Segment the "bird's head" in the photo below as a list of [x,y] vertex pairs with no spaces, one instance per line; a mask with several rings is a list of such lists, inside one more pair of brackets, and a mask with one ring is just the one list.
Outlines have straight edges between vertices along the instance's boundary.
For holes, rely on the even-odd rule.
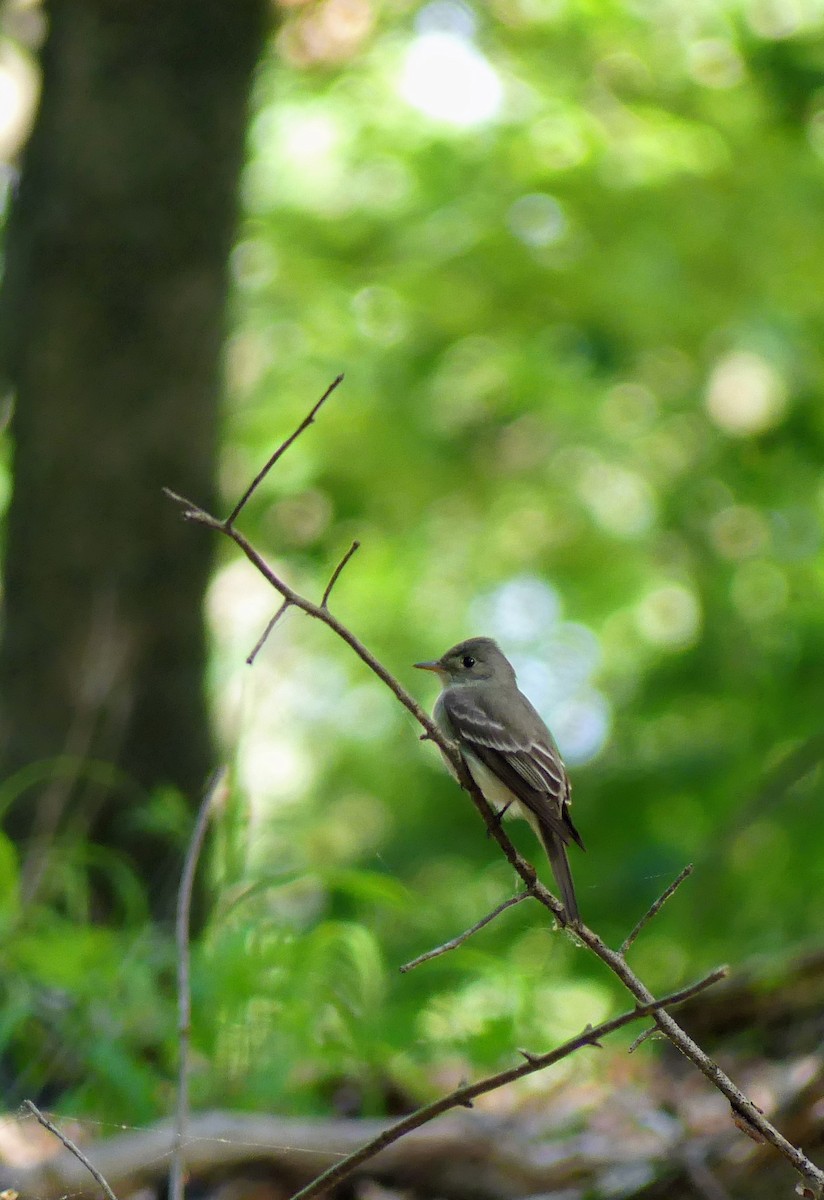
[[413,664],[418,668],[436,673],[444,686],[453,683],[468,683],[493,680],[514,681],[515,675],[514,670],[494,640],[487,637],[475,637],[461,642],[445,652],[439,659]]

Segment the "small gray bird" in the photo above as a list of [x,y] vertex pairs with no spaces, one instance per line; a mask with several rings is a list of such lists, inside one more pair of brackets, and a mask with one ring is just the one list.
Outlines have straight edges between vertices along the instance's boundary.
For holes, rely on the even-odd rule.
[[458,745],[471,775],[496,813],[522,817],[528,821],[544,847],[560,890],[569,924],[578,924],[580,917],[565,847],[573,840],[584,850],[583,842],[570,817],[570,784],[558,748],[544,721],[518,687],[514,669],[493,639],[479,636],[459,643],[437,660],[413,664],[438,675],[443,686],[432,716],[439,728]]

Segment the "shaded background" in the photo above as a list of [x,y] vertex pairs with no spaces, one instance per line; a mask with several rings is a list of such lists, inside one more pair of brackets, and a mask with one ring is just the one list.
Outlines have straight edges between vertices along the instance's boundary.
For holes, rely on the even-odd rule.
[[[364,544],[335,590],[335,611],[427,703],[435,694],[409,665],[472,633],[496,635],[556,734],[574,782],[575,818],[589,849],[572,860],[584,919],[616,944],[686,860],[696,874],[637,947],[636,966],[651,988],[671,988],[720,959],[736,962],[818,944],[822,923],[821,727],[824,170],[824,4],[792,2],[602,4],[516,0],[476,7],[462,3],[176,4],[117,20],[89,3],[84,38],[54,0],[40,114],[18,178],[9,168],[3,367],[15,411],[5,453],[9,515],[3,672],[6,840],[0,844],[4,982],[0,1045],[12,1099],[30,1095],[123,1121],[144,1121],[168,1109],[174,1036],[168,918],[191,809],[208,768],[223,754],[233,762],[234,794],[215,826],[195,977],[196,1100],[201,1105],[378,1111],[443,1079],[503,1061],[517,1045],[543,1045],[613,1011],[613,982],[525,906],[508,913],[460,952],[402,978],[396,966],[475,921],[515,886],[474,812],[394,700],[327,631],[289,613],[251,671],[243,664],[276,600],[233,552],[184,527],[158,494],[163,483],[225,508],[341,369],[347,381],[244,512],[244,528],[294,585],[316,595],[353,536]],[[7,5],[2,84],[10,98],[33,86],[38,10]],[[198,628],[199,597],[214,550],[206,601],[210,653]],[[85,105],[67,110],[62,92],[81,80]],[[221,750],[212,750],[202,697],[207,696]]]

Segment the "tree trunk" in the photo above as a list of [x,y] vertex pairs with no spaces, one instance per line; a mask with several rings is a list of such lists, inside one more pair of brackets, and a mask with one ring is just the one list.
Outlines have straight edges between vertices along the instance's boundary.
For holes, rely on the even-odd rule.
[[44,850],[58,832],[74,831],[127,855],[150,889],[156,915],[167,914],[173,902],[179,851],[140,817],[149,790],[172,784],[194,803],[214,762],[203,685],[205,646],[202,604],[213,542],[185,525],[160,490],[164,483],[210,507],[213,499],[228,272],[250,84],[267,28],[267,0],[51,0],[43,64],[42,98],[9,224],[0,320],[2,366],[13,397],[14,485],[7,530],[3,635],[0,647],[0,765],[11,782],[7,828],[28,844],[28,888],[44,878]]

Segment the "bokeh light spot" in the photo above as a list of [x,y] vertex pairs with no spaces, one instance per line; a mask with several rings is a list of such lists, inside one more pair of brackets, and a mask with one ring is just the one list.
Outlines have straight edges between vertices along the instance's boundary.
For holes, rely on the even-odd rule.
[[681,584],[672,583],[661,586],[649,592],[636,608],[636,621],[639,631],[648,642],[665,649],[678,650],[690,646],[696,639],[701,625],[701,611],[698,599],[692,590]]
[[39,77],[33,62],[8,39],[3,39],[0,43],[0,159],[10,160],[18,153],[29,131],[33,119],[39,91]]
[[381,286],[369,286],[358,291],[351,302],[358,330],[364,336],[383,345],[391,345],[401,340],[406,332],[406,322],[403,302],[395,290]]
[[561,240],[567,232],[568,224],[562,207],[554,197],[540,192],[522,196],[512,204],[507,215],[508,224],[514,235],[527,246],[538,248],[555,244]]
[[611,726],[611,707],[606,697],[593,686],[591,680],[601,664],[602,656],[600,641],[592,629],[581,623],[560,621],[561,604],[559,595],[551,585],[535,576],[524,575],[514,578],[474,601],[470,608],[472,627],[500,640],[516,671],[520,688],[547,720],[567,765],[580,765],[593,759],[607,743]]
[[571,766],[580,766],[592,760],[603,748],[608,740],[611,728],[611,707],[605,696],[593,688],[571,698],[550,713],[550,723],[561,753],[566,763]]
[[478,20],[476,14],[470,6],[458,0],[432,0],[417,13],[414,24],[416,32],[421,35],[435,33],[450,33],[455,36],[467,39],[473,38],[477,30]]
[[511,645],[530,645],[548,633],[559,619],[561,604],[557,591],[544,581],[534,576],[521,576],[508,581],[493,591],[475,600],[470,609],[472,625]]
[[742,505],[733,505],[723,509],[711,518],[709,526],[710,536],[715,549],[722,557],[733,560],[749,557],[763,551],[769,540],[770,533],[768,523],[762,514],[755,508]]
[[559,172],[569,170],[581,164],[588,155],[589,147],[582,131],[569,114],[559,112],[535,122],[530,131],[530,141],[536,160],[546,169]]
[[610,389],[601,405],[600,413],[605,429],[615,436],[628,439],[633,438],[649,429],[657,415],[658,406],[654,393],[644,385],[633,381],[627,381],[615,385]]
[[817,554],[821,545],[821,523],[818,515],[812,508],[802,505],[786,506],[771,513],[771,521],[773,536],[773,545],[776,557],[789,561],[805,559]]
[[748,351],[736,351],[727,355],[717,363],[710,376],[706,397],[706,408],[714,423],[726,433],[740,438],[761,433],[777,425],[783,417],[787,402],[787,391],[784,381],[772,365],[759,355]]
[[788,38],[798,33],[805,24],[817,19],[820,11],[816,4],[807,4],[800,0],[753,0],[750,4],[744,6],[743,12],[750,27],[757,35],[763,38],[777,40]]
[[728,89],[734,87],[741,82],[744,76],[744,65],[738,53],[728,40],[718,38],[696,40],[689,45],[687,55],[688,71],[692,78],[701,85],[715,89]]
[[598,525],[611,533],[624,537],[634,537],[649,529],[655,518],[655,503],[652,491],[644,478],[637,473],[596,458],[584,468],[578,482],[578,493]]
[[789,586],[784,572],[774,563],[762,560],[744,563],[736,570],[731,583],[730,593],[733,604],[746,619],[758,621],[765,620],[775,616],[784,610],[789,598]]
[[410,105],[432,118],[460,128],[467,128],[490,122],[499,114],[503,98],[503,88],[500,78],[486,58],[464,37],[445,31],[423,33],[411,43],[407,52],[400,80],[400,94]]

